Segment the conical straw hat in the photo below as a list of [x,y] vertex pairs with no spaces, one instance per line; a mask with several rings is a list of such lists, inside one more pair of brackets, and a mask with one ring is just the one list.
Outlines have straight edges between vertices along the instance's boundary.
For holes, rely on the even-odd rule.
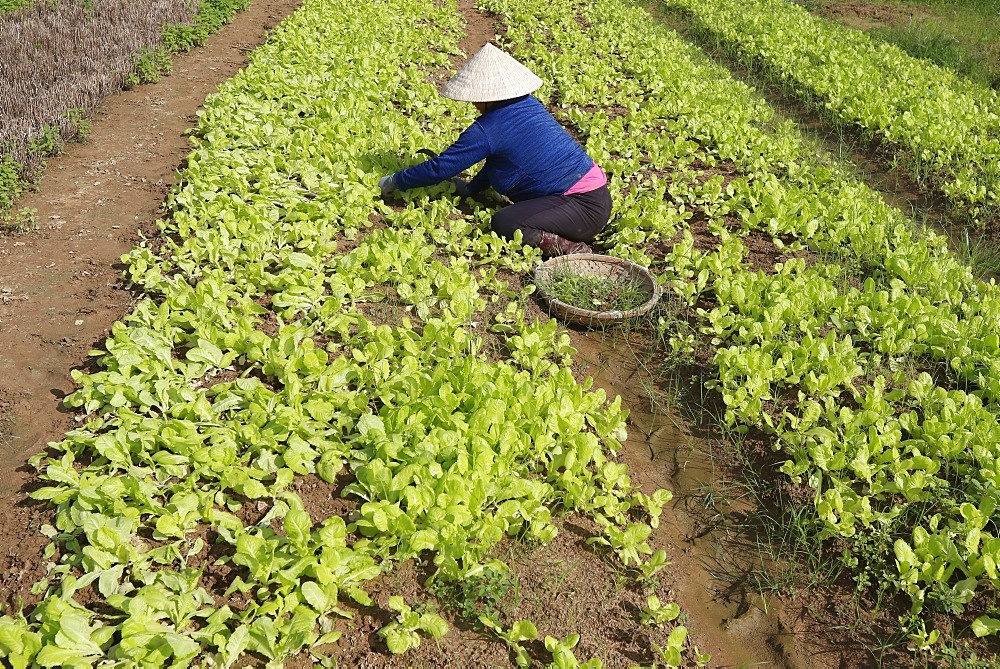
[[441,88],[441,95],[454,100],[472,102],[490,102],[510,99],[525,95],[539,88],[543,82],[526,67],[497,47],[487,43]]

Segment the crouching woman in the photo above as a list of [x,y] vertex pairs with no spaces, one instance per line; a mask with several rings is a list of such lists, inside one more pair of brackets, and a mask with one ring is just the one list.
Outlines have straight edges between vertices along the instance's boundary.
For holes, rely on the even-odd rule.
[[[539,247],[545,256],[592,252],[588,243],[607,226],[611,212],[611,199],[604,172],[532,94],[542,83],[529,69],[493,45],[487,43],[442,87],[441,94],[451,99],[473,103],[481,115],[449,148],[430,160],[379,179],[382,194],[426,186],[452,178],[459,196],[472,196],[490,187],[513,203],[495,212],[491,222],[494,232],[510,240],[519,229],[526,244]],[[459,180],[458,175],[485,159],[484,165],[470,181]]]

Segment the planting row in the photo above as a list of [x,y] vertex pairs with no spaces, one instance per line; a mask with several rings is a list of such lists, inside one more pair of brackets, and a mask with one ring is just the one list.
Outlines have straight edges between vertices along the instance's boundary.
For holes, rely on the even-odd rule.
[[[902,626],[920,636],[923,607],[960,613],[978,590],[997,587],[1000,542],[993,527],[997,496],[997,402],[1000,397],[1000,342],[994,328],[1000,317],[1000,293],[995,285],[975,281],[968,268],[952,258],[940,236],[915,234],[905,217],[865,186],[815,162],[789,124],[777,124],[760,97],[642,11],[614,0],[558,4],[517,0],[493,0],[489,6],[509,19],[507,40],[556,86],[548,90],[551,101],[586,138],[588,149],[611,174],[617,213],[607,240],[616,253],[649,264],[674,291],[696,309],[701,330],[715,344],[716,387],[726,403],[725,422],[738,431],[754,426],[769,432],[788,459],[781,471],[815,489],[818,539],[836,537],[850,547],[842,558],[859,580],[911,596],[914,618]],[[763,267],[748,253],[751,237],[759,245],[762,232],[773,248]],[[997,629],[994,617],[981,609],[973,630],[980,635]],[[673,352],[691,350],[693,338],[673,337]],[[614,56],[594,60],[593,52]]]
[[727,0],[665,0],[665,5],[687,11],[713,42],[747,65],[761,65],[775,81],[842,125],[857,126],[870,135],[885,141],[897,152],[896,160],[914,175],[940,189],[952,203],[980,222],[995,220],[1000,208],[1000,100],[996,91],[966,80],[947,69],[910,56],[896,46],[875,41],[862,33],[813,16],[800,6],[781,0],[755,0],[746,3]]
[[[49,484],[32,495],[56,505],[48,578],[33,589],[45,597],[29,614],[0,617],[0,656],[13,666],[146,666],[233,665],[250,654],[274,665],[303,652],[323,662],[359,607],[373,607],[372,589],[389,587],[379,576],[404,560],[419,559],[436,582],[507,572],[492,551],[504,538],[546,544],[558,533],[557,513],[577,512],[597,521],[596,543],[645,583],[667,562],[647,541],[669,492],[636,490],[615,454],[625,437],[623,407],[575,379],[568,366],[574,352],[554,321],[527,321],[523,311],[531,289],[512,289],[502,274],[526,272],[539,252],[509,244],[487,231],[489,209],[477,203],[463,216],[450,184],[408,193],[402,207],[379,201],[376,178],[418,160],[417,147],[442,148],[471,118],[471,109],[443,100],[429,81],[455,52],[460,26],[454,5],[404,0],[370,12],[343,2],[311,3],[280,26],[242,72],[205,103],[181,187],[174,191],[162,249],[141,246],[126,257],[132,282],[149,295],[113,331],[98,359],[103,370],[75,376],[80,387],[66,402],[86,413],[87,422],[34,461]],[[448,630],[440,615],[394,596],[388,600],[393,620],[379,631],[390,651],[400,654]],[[303,477],[322,481],[344,498],[343,513],[317,516],[294,490]],[[529,621],[486,620],[521,666],[531,659],[521,643],[539,632]],[[653,632],[659,661],[679,666],[687,632],[680,626]],[[572,635],[544,641],[555,665],[600,667],[599,660],[577,663]],[[649,621],[668,622],[679,612],[650,598]]]

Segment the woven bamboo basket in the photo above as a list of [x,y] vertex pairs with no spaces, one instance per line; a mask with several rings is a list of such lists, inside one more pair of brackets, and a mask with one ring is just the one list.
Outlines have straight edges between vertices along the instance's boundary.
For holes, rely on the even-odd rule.
[[[651,310],[662,294],[662,289],[648,270],[629,260],[604,255],[583,253],[553,257],[536,268],[534,275],[536,285],[554,315],[566,321],[584,325],[595,325],[612,323],[640,316]],[[634,281],[647,298],[644,303],[637,307],[629,310],[594,311],[580,308],[557,299],[546,292],[543,286],[559,270],[572,272],[576,274],[604,277],[624,281]]]

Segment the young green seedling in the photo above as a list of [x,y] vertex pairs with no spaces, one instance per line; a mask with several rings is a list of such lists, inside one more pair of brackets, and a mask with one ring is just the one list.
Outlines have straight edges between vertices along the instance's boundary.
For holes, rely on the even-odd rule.
[[642,562],[640,554],[651,555],[653,551],[646,540],[651,532],[651,526],[641,523],[633,523],[622,529],[613,524],[608,524],[605,528],[603,536],[591,537],[587,543],[606,545],[612,548],[625,566],[639,566]]
[[401,654],[420,645],[420,637],[417,631],[421,631],[436,639],[441,638],[448,630],[447,622],[437,615],[429,612],[419,613],[406,604],[401,596],[393,596],[389,598],[388,608],[398,612],[397,618],[379,630],[378,634],[384,638],[390,651],[395,654]]
[[507,631],[487,616],[480,616],[479,620],[486,627],[490,629],[499,637],[506,642],[514,653],[516,665],[522,669],[527,669],[531,664],[531,658],[520,642],[534,640],[537,636],[537,630],[532,622],[525,620],[516,621]]
[[680,607],[675,603],[662,604],[656,595],[652,595],[647,598],[647,604],[641,611],[640,622],[645,625],[654,626],[660,626],[668,622],[675,620],[680,614]]
[[639,565],[640,576],[636,580],[643,581],[647,581],[652,578],[655,574],[670,563],[666,558],[666,553],[662,548],[653,553],[649,560]]
[[603,665],[602,661],[596,657],[581,663],[572,651],[580,641],[580,634],[570,634],[562,640],[547,635],[544,640],[545,647],[553,656],[553,662],[547,665],[547,669],[601,669]]

